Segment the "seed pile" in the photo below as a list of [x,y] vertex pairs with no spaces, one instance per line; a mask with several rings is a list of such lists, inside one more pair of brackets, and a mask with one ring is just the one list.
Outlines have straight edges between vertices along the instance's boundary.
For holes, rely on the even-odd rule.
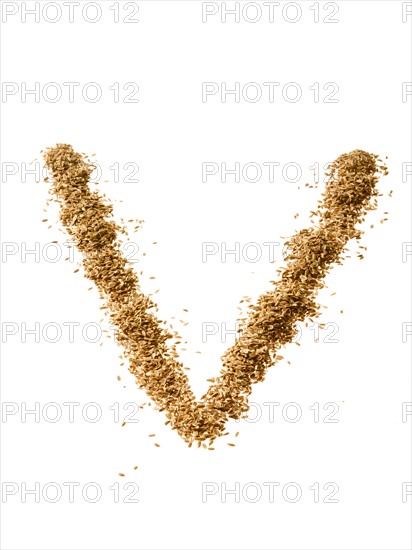
[[280,270],[279,280],[271,283],[273,287],[258,298],[256,304],[250,306],[239,339],[222,356],[222,371],[199,401],[195,399],[174,344],[167,343],[173,336],[155,315],[156,304],[141,291],[137,274],[119,250],[118,234],[126,231],[112,220],[113,208],[97,191],[92,192],[87,185],[95,166],[84,154],[76,153],[69,144],[60,144],[43,152],[45,163],[52,175],[51,193],[60,204],[60,220],[82,254],[85,276],[94,282],[114,325],[118,327],[117,340],[124,348],[131,372],[160,410],[165,412],[168,422],[190,446],[196,440],[199,446],[206,440],[210,449],[215,439],[224,434],[225,425],[229,418],[238,419],[248,411],[248,397],[251,393],[253,384],[264,380],[267,370],[281,358],[278,352],[282,346],[292,341],[297,333],[297,322],[318,318],[320,307],[315,301],[318,290],[325,286],[323,280],[332,265],[341,263],[348,241],[354,239],[359,240],[363,232],[356,228],[356,224],[363,222],[366,211],[376,209],[379,193],[376,187],[380,174],[387,174],[387,168],[377,156],[358,149],[340,156],[330,165],[326,187],[318,207],[311,215],[317,221],[312,227],[299,231],[287,241],[286,266]]

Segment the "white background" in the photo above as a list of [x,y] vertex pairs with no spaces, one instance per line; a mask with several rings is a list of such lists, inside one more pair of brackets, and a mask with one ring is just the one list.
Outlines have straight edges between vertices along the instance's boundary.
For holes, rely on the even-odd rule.
[[[411,483],[410,446],[411,415],[402,419],[402,403],[410,402],[410,337],[402,343],[402,323],[410,322],[410,255],[402,262],[402,243],[410,241],[410,177],[402,178],[402,164],[410,162],[410,95],[402,102],[402,83],[410,81],[410,17],[402,23],[402,2],[338,2],[337,24],[322,22],[331,9],[320,2],[320,23],[314,23],[313,2],[300,2],[301,18],[293,24],[282,18],[282,2],[271,24],[262,2],[262,18],[257,23],[221,21],[221,11],[202,23],[202,1],[138,1],[137,24],[122,21],[134,8],[119,4],[120,22],[114,23],[113,2],[100,2],[102,18],[94,24],[84,20],[78,10],[71,24],[65,10],[59,22],[22,20],[22,6],[2,24],[2,81],[18,84],[18,93],[2,97],[2,163],[15,163],[17,174],[2,179],[2,241],[17,253],[2,256],[2,309],[3,337],[1,397],[16,413],[2,416],[2,482],[19,490],[2,504],[1,545],[6,549],[411,549],[410,522],[411,495],[402,502],[402,484]],[[44,213],[49,187],[30,173],[23,182],[22,163],[41,160],[40,149],[67,142],[77,150],[93,154],[104,169],[100,187],[114,203],[116,217],[145,219],[144,229],[129,238],[138,244],[142,291],[156,294],[160,319],[178,318],[174,325],[188,343],[182,354],[196,394],[200,396],[220,369],[220,356],[233,341],[233,334],[223,343],[220,332],[202,343],[202,322],[225,323],[233,329],[242,295],[256,297],[268,289],[282,261],[283,238],[306,226],[322,190],[304,187],[315,178],[310,167],[317,161],[321,167],[341,154],[358,148],[387,157],[390,175],[380,181],[379,211],[368,214],[364,227],[365,260],[356,259],[356,245],[350,245],[351,258],[332,271],[318,301],[327,307],[319,321],[338,324],[337,343],[314,342],[314,330],[304,329],[299,346],[285,346],[283,359],[253,391],[255,421],[229,422],[230,435],[215,443],[215,452],[190,448],[164,424],[164,415],[146,407],[135,416],[140,421],[121,427],[124,403],[148,401],[118,358],[121,351],[110,338],[92,344],[80,336],[82,326],[101,321],[98,296],[73,262],[49,262],[41,255],[25,255],[22,251],[58,240],[63,250],[66,237],[61,233],[54,204]],[[221,182],[218,175],[202,183],[203,162],[249,163],[280,162],[273,184],[263,175],[260,182]],[[268,102],[267,89],[259,102],[220,100],[218,93],[202,103],[202,82],[259,83],[279,81],[274,103]],[[227,248],[254,242],[262,246],[262,258],[255,263],[217,255],[202,260],[203,242],[226,243]],[[28,87],[59,82],[65,95],[55,103],[20,94],[24,81]],[[52,482],[63,488],[62,498],[54,504],[30,495],[22,503],[22,483],[30,488]],[[114,102],[110,85],[137,82],[139,103]],[[137,163],[139,183],[113,182],[112,164]],[[24,323],[29,328],[54,323],[62,327],[61,341],[50,343],[53,333],[23,339]],[[86,82],[97,82],[103,91],[101,102],[88,103],[79,91]],[[292,103],[282,98],[281,89],[287,82],[297,82],[302,90],[302,100]],[[88,503],[79,490],[90,481],[101,486],[101,501]],[[292,161],[303,168],[299,183],[282,178],[282,167]],[[93,424],[82,417],[82,406],[96,401],[103,417]],[[297,503],[281,496],[286,483],[298,483],[303,494]],[[52,401],[63,410],[62,419],[52,424],[41,411]],[[283,406],[294,401],[303,416],[295,423],[282,416]],[[324,83],[338,83],[337,103],[323,103]],[[326,402],[338,404],[337,423],[323,423]],[[337,503],[323,502],[327,482],[338,484]],[[138,485],[137,503],[124,503],[126,482]],[[81,82],[72,104],[62,82]],[[40,418],[20,414],[25,402],[31,409],[39,402]],[[202,502],[203,483],[211,483],[219,491]],[[81,484],[70,504],[64,482]],[[239,483],[239,503],[232,494],[223,502],[224,484],[231,490]],[[279,242],[271,264],[264,242]],[[67,322],[79,322],[73,343],[69,342]],[[80,403],[70,424],[65,402]],[[310,85],[320,82],[321,100],[316,103]],[[271,503],[266,482],[279,482]],[[112,404],[119,403],[121,422],[114,422]],[[320,483],[320,502],[314,503],[313,484]],[[314,422],[313,403],[320,403],[320,422]],[[120,502],[114,502],[113,484],[120,483]],[[18,326],[17,334],[5,336],[4,327]],[[256,488],[263,490],[259,502],[252,503]],[[276,403],[274,419],[265,403]]]

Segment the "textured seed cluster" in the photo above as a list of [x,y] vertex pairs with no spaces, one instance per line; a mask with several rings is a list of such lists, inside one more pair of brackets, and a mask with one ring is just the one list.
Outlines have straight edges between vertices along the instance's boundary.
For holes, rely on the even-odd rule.
[[189,444],[207,442],[207,447],[213,449],[213,440],[225,434],[225,425],[229,418],[238,419],[248,411],[248,400],[253,384],[264,380],[267,370],[279,360],[281,347],[293,340],[297,333],[297,323],[319,317],[320,307],[315,300],[317,293],[324,285],[324,277],[333,264],[341,264],[349,239],[359,240],[363,232],[355,226],[364,221],[366,211],[376,209],[379,193],[376,186],[381,174],[387,175],[387,168],[377,156],[358,149],[342,155],[330,165],[327,183],[316,211],[312,212],[312,226],[297,233],[288,240],[285,267],[279,271],[279,280],[271,282],[271,288],[250,306],[236,343],[223,354],[221,374],[213,380],[207,392],[197,401],[190,387],[188,378],[178,356],[172,333],[166,329],[156,315],[157,305],[141,291],[137,274],[120,251],[119,235],[126,230],[113,221],[113,206],[103,197],[88,187],[94,165],[85,155],[75,152],[70,144],[59,144],[44,151],[45,163],[52,175],[50,193],[60,204],[60,220],[82,254],[85,276],[95,283],[112,323],[118,328],[117,338],[129,363],[129,369],[160,411],[164,411],[168,423]]

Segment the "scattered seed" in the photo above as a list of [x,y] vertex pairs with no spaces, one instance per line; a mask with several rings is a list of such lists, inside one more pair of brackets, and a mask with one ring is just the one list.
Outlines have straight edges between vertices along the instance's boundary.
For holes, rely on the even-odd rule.
[[323,307],[316,303],[316,297],[330,268],[344,260],[348,241],[360,238],[363,232],[356,225],[362,222],[367,211],[376,209],[379,192],[376,187],[380,176],[388,173],[385,165],[381,164],[376,156],[359,149],[340,156],[329,166],[323,199],[316,210],[311,212],[311,224],[285,240],[285,267],[276,271],[280,277],[267,292],[259,296],[255,304],[250,304],[247,317],[243,320],[239,339],[224,353],[222,369],[200,401],[196,401],[183,365],[178,360],[176,346],[168,342],[175,337],[155,315],[156,304],[140,291],[139,275],[121,253],[119,234],[127,234],[113,219],[113,206],[105,197],[90,189],[89,183],[94,167],[84,154],[76,153],[70,145],[59,144],[43,152],[46,166],[52,175],[50,193],[60,205],[60,221],[83,255],[84,276],[93,281],[106,304],[102,309],[110,313],[111,321],[118,329],[117,342],[124,347],[124,356],[129,362],[129,371],[135,376],[138,386],[144,389],[159,410],[165,412],[172,428],[188,443],[197,440],[199,448],[206,441],[213,441],[225,433],[225,424],[229,418],[240,419],[248,411],[247,399],[254,384],[264,379],[269,367],[277,363],[279,349],[295,340],[297,322],[318,318]]

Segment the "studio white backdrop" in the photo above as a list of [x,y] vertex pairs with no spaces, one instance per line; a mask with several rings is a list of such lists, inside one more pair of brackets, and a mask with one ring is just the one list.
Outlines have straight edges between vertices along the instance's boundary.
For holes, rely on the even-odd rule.
[[[412,178],[410,120],[412,97],[410,58],[412,3],[393,1],[288,2],[117,1],[41,2],[1,2],[2,145],[1,150],[2,311],[1,418],[1,547],[5,549],[296,549],[411,549],[412,476],[410,467],[412,409],[410,363],[411,182]],[[146,224],[123,247],[141,277],[143,291],[154,295],[162,319],[169,320],[183,337],[181,356],[199,398],[220,370],[220,356],[234,341],[239,302],[245,294],[255,300],[276,278],[285,239],[308,224],[323,190],[325,164],[356,148],[379,154],[388,166],[390,175],[380,180],[379,209],[368,214],[363,225],[364,260],[357,257],[355,243],[343,265],[333,269],[318,300],[325,306],[317,324],[303,325],[298,342],[285,347],[282,359],[252,391],[250,418],[228,424],[229,435],[216,442],[214,452],[188,446],[164,424],[166,418],[147,404],[148,400],[122,362],[111,328],[102,316],[97,292],[77,269],[80,258],[59,226],[57,206],[46,207],[48,191],[40,150],[58,143],[70,143],[77,150],[96,155],[98,189],[113,201],[115,220],[144,219]]]

